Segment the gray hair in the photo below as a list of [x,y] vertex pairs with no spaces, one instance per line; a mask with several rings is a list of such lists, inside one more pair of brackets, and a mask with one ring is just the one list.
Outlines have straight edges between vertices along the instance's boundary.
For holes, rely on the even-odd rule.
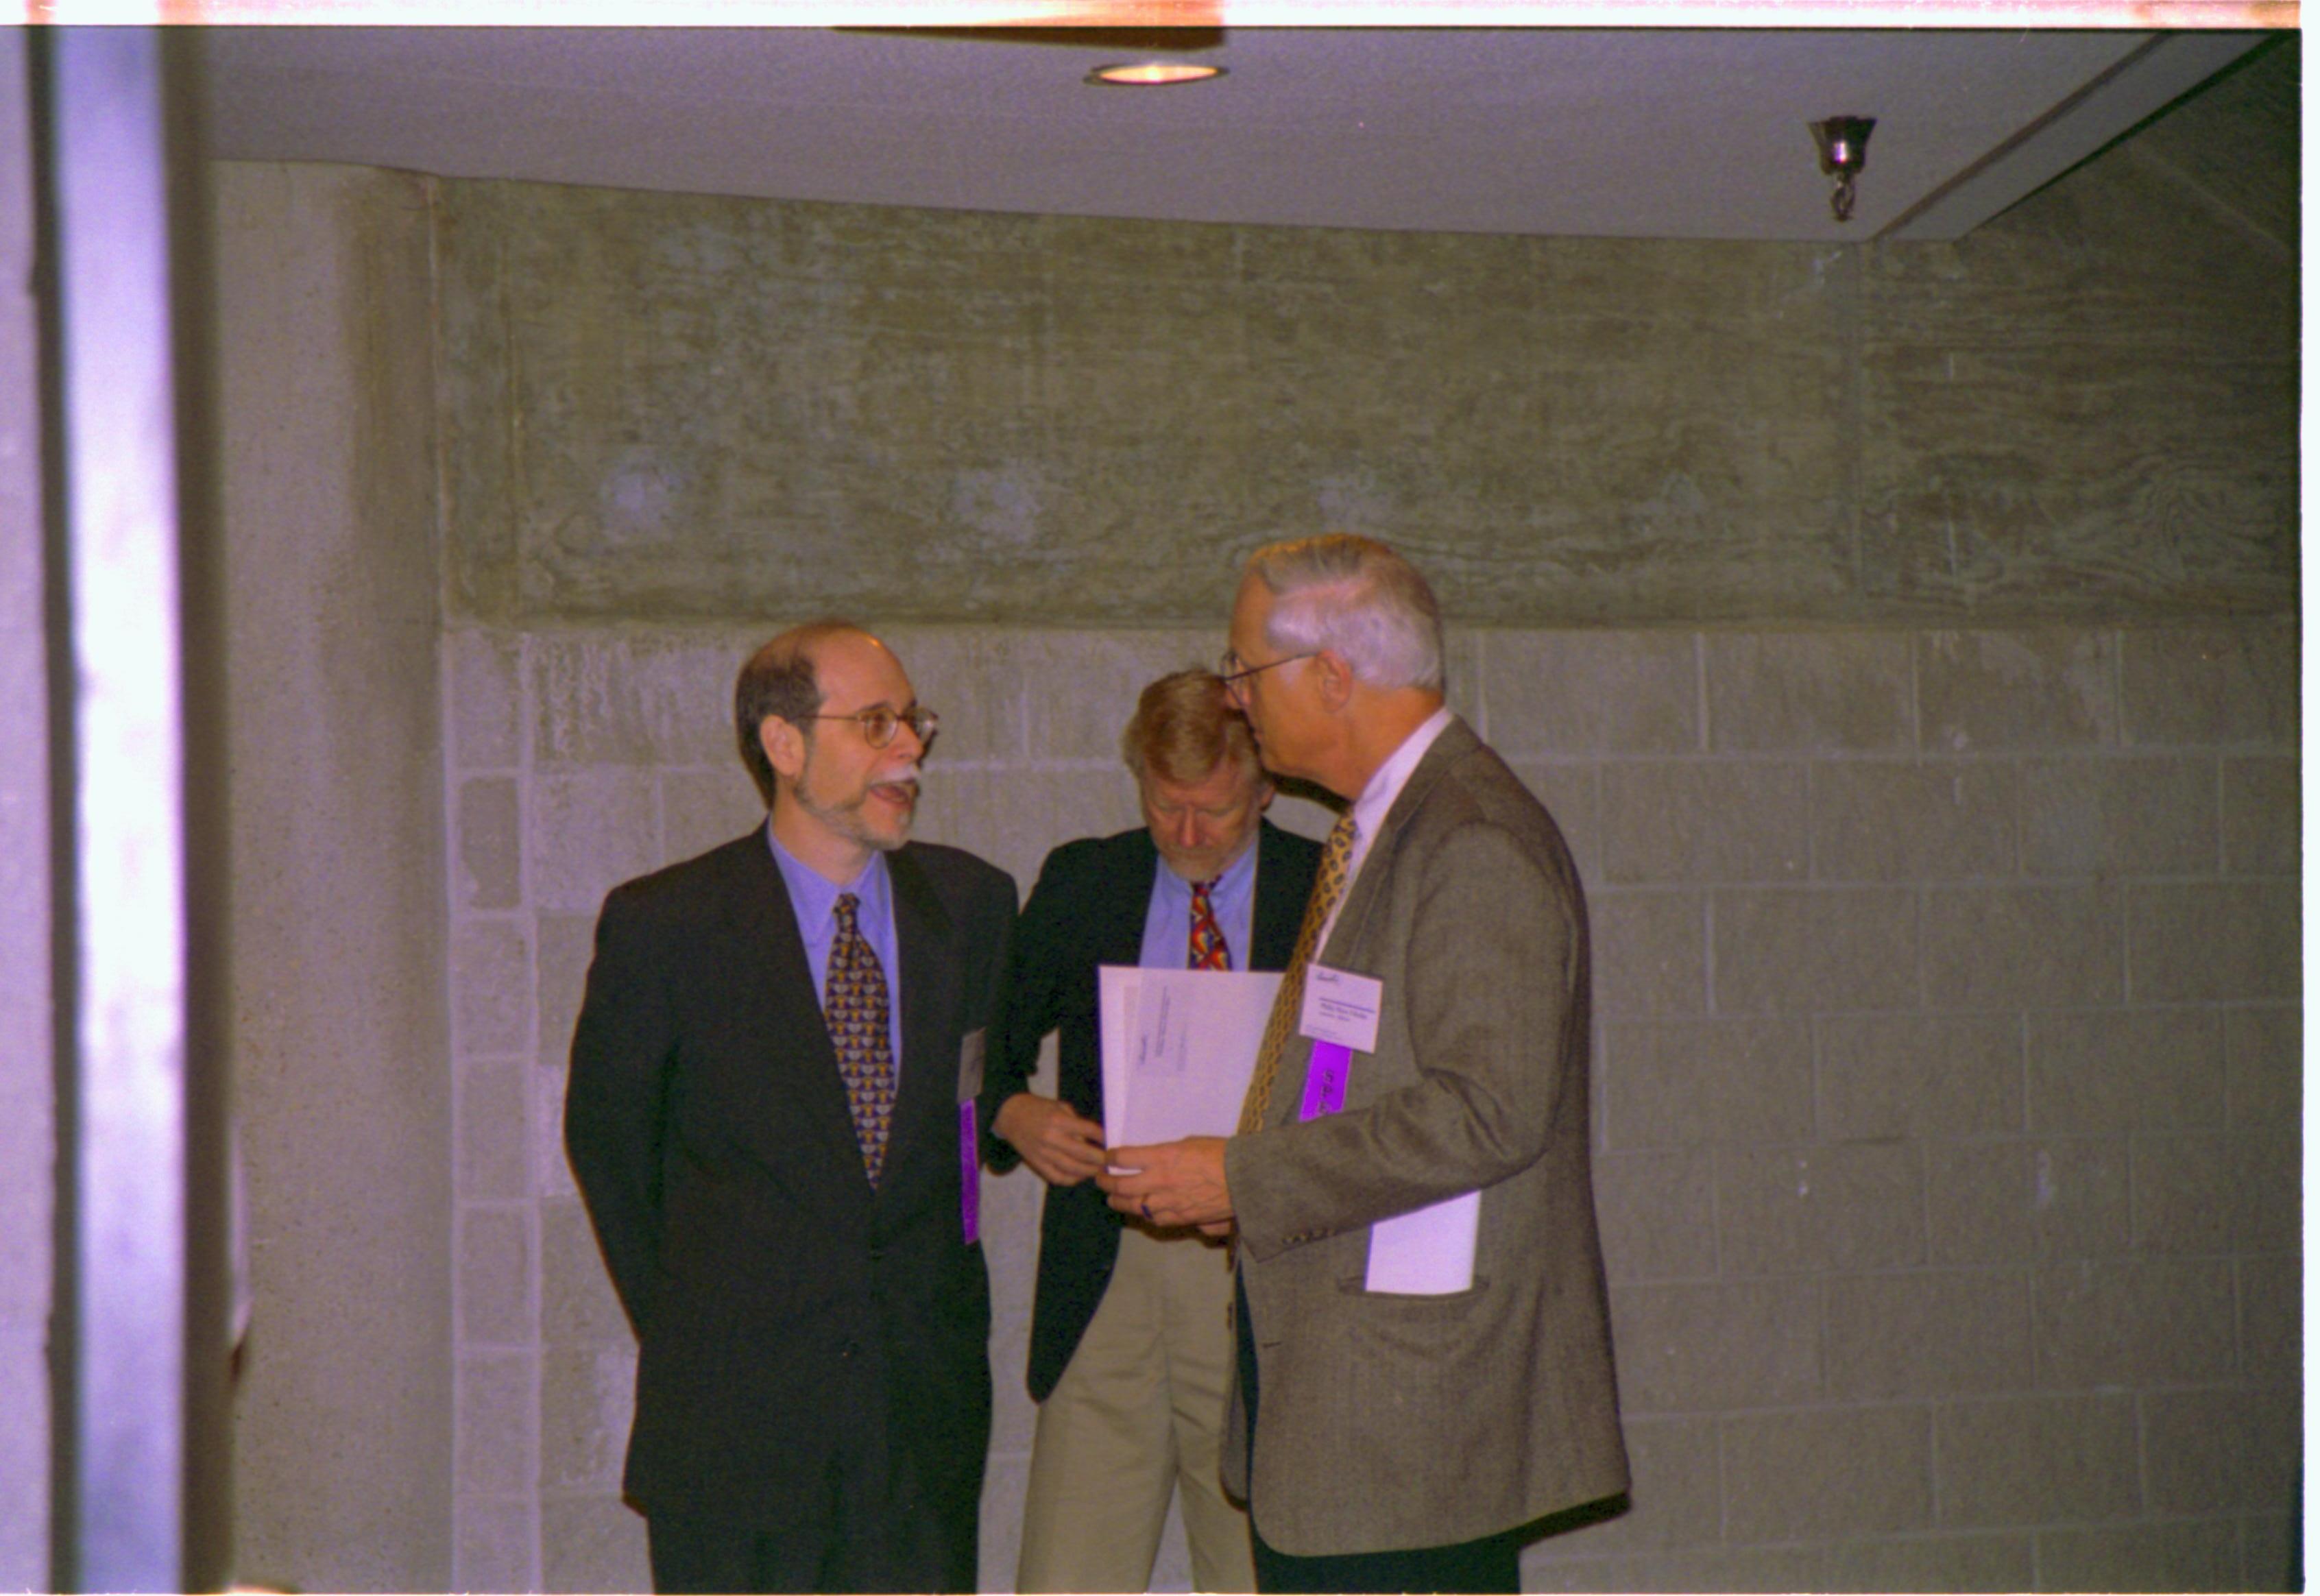
[[1268,644],[1288,654],[1334,650],[1347,661],[1356,680],[1378,689],[1417,687],[1440,693],[1444,687],[1442,624],[1438,604],[1426,579],[1401,556],[1382,543],[1360,536],[1338,533],[1267,545],[1251,555],[1247,567],[1276,599],[1265,629]]

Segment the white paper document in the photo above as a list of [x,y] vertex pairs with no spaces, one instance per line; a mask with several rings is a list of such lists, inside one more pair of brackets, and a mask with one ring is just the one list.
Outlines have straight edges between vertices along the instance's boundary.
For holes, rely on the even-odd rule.
[[1281,977],[1278,972],[1216,972],[1103,966],[1099,970],[1100,1029],[1107,1141],[1113,1146],[1148,1146],[1195,1135],[1231,1136],[1236,1128]]
[[[1099,968],[1099,1017],[1107,1141],[1113,1147],[1154,1145],[1195,1135],[1229,1136],[1235,1131],[1281,978],[1277,972],[1214,972],[1103,966]],[[1471,1289],[1482,1193],[1475,1191],[1373,1225],[1365,1284],[1371,1292],[1440,1295]],[[1373,1046],[1376,1007],[1373,981],[1339,994],[1354,1001],[1332,1019],[1358,1025],[1364,1018],[1352,1011],[1367,1002],[1364,1038]]]
[[1373,1225],[1364,1288],[1373,1292],[1439,1296],[1472,1288],[1482,1192],[1476,1190]]

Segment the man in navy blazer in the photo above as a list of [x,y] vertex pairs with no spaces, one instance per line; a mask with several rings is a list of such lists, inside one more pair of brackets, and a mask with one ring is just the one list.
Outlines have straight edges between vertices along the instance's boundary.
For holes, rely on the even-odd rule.
[[968,1591],[976,1583],[976,1525],[990,1419],[987,1279],[961,1174],[974,1129],[961,1110],[981,1086],[983,1047],[1016,903],[1010,877],[960,850],[909,842],[921,757],[937,728],[893,654],[858,627],[828,621],[778,636],[746,664],[736,685],[736,732],[743,759],[768,802],[769,823],[729,844],[615,889],[605,902],[573,1047],[565,1128],[570,1161],[640,1352],[623,1489],[647,1519],[655,1584],[662,1591]]
[[[1273,793],[1245,723],[1211,672],[1193,669],[1147,686],[1123,738],[1123,756],[1137,779],[1146,827],[1062,845],[1048,856],[1019,927],[993,1038],[992,1073],[983,1098],[993,1167],[1026,1161],[1047,1182],[1029,1363],[1029,1390],[1040,1407],[1028,1487],[1018,1591],[1140,1591],[1147,1585],[1173,1490],[1179,1498],[1198,1590],[1250,1590],[1253,1576],[1245,1510],[1221,1492],[1218,1447],[1230,1363],[1230,1272],[1220,1243],[1188,1229],[1165,1229],[1114,1213],[1090,1177],[1101,1165],[1104,1133],[1098,1025],[1098,968],[1101,964],[1279,971],[1291,953],[1319,856],[1316,845],[1262,821]],[[1058,1098],[1028,1091],[1045,1034],[1059,1031]]]

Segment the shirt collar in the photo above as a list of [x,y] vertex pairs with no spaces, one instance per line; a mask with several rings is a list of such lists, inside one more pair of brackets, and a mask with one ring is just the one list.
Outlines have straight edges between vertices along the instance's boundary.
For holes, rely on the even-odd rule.
[[872,917],[884,913],[890,896],[887,866],[884,852],[874,852],[862,872],[850,884],[833,884],[801,861],[774,837],[769,821],[766,835],[785,884],[802,935],[809,945],[818,945],[834,933],[835,902],[841,893],[853,893],[858,899],[857,923],[867,928]]
[[1423,757],[1455,718],[1445,703],[1418,726],[1373,775],[1352,808],[1358,838],[1365,840],[1373,838]]
[[1450,705],[1445,705],[1418,722],[1418,726],[1369,777],[1369,784],[1353,803],[1353,831],[1364,840],[1374,838],[1404,786],[1410,784],[1410,777],[1437,737],[1450,727]]

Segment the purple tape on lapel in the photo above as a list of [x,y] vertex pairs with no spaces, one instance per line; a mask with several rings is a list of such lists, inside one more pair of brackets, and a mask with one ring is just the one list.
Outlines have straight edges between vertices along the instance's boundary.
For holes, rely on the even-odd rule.
[[1350,1049],[1340,1044],[1316,1041],[1311,1047],[1305,1088],[1300,1113],[1300,1122],[1342,1111],[1350,1061]]
[[961,1208],[964,1238],[969,1246],[979,1240],[979,1168],[976,1103],[970,1100],[959,1104],[961,1176]]

